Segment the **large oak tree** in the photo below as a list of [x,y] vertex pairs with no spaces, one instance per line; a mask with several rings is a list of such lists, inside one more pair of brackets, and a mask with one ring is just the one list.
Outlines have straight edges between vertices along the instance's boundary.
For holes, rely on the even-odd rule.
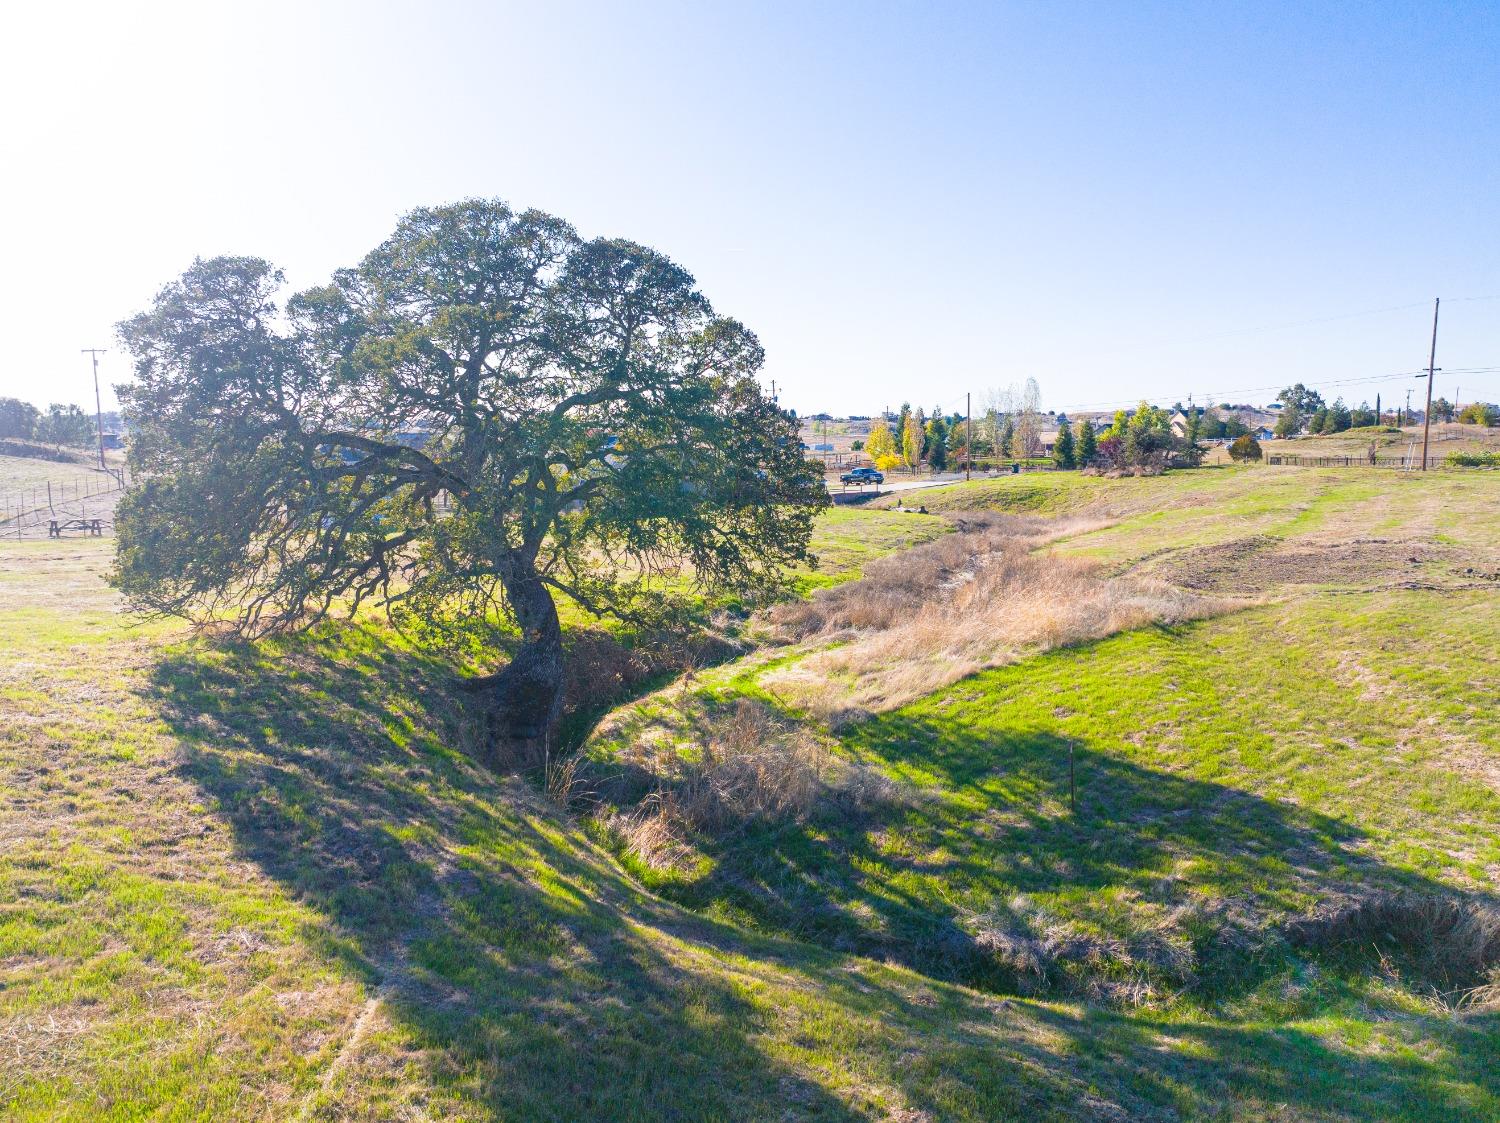
[[137,481],[119,506],[116,581],[136,608],[203,621],[231,619],[245,633],[299,627],[370,600],[403,606],[409,617],[453,628],[503,612],[520,628],[521,642],[504,669],[475,683],[489,702],[496,743],[531,756],[544,746],[560,714],[564,651],[554,595],[562,592],[595,613],[628,615],[668,588],[765,590],[788,565],[806,560],[812,518],[826,500],[819,474],[803,455],[794,420],[762,394],[755,377],[764,353],[751,331],[715,313],[688,273],[656,251],[621,239],[583,239],[556,217],[486,199],[408,214],[388,240],[329,284],[277,303],[283,276],[264,261],[242,257],[199,261],[119,331],[135,360],[135,381],[120,391],[134,430],[130,454]]

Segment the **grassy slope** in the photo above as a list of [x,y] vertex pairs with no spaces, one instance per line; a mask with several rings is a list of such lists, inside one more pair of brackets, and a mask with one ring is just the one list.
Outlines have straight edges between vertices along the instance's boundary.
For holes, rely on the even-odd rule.
[[[1263,1111],[1254,1091],[1286,1033],[1303,1035],[1313,1064],[1285,1074],[1303,1108],[1370,1118],[1500,1114],[1500,1084],[1485,1061],[1500,1045],[1494,1018],[1457,1021],[1394,961],[1371,977],[1369,962],[1320,973],[1264,936],[1268,925],[1332,896],[1379,887],[1462,890],[1493,901],[1500,881],[1500,727],[1488,666],[1500,644],[1500,600],[1493,579],[1472,581],[1465,570],[1500,571],[1499,480],[1250,469],[1177,474],[1158,480],[1093,481],[1071,476],[1006,479],[927,493],[929,507],[1108,512],[1118,521],[1063,544],[1114,569],[1164,573],[1246,539],[1258,548],[1239,568],[1210,573],[1226,591],[1260,593],[1268,604],[1213,621],[1128,634],[988,672],[842,734],[844,751],[930,793],[925,801],[873,824],[826,819],[752,831],[710,851],[708,862],[682,871],[637,871],[659,891],[724,918],[821,943],[885,954],[932,972],[1006,990],[1026,981],[997,971],[975,944],[988,929],[1035,938],[1060,930],[1107,950],[1082,973],[1109,989],[1151,983],[1156,1013],[1121,1017],[1123,1022],[1215,1027],[1239,1044],[1223,1062],[1229,1103],[1246,1094]],[[727,670],[703,689],[721,702],[743,693],[767,700],[750,668]],[[1226,954],[1214,944],[1238,925],[1261,954]],[[1152,970],[1154,958],[1191,962],[1192,994],[1174,995],[1184,971]],[[1177,1104],[1212,1114],[1214,1096],[1178,1088]],[[1075,759],[1081,799],[1076,817],[1067,811],[1069,750]],[[1446,1089],[1433,1100],[1413,1092],[1436,1082]],[[1403,1056],[1402,1066],[1354,1061]]]
[[[526,788],[468,765],[461,722],[442,708],[444,669],[377,632],[348,628],[314,645],[213,646],[159,626],[125,628],[99,579],[107,543],[13,544],[0,553],[0,1013],[0,1113],[7,1118],[674,1118],[973,1119],[1171,1115],[1482,1118],[1498,1109],[1486,1022],[1440,1016],[1392,985],[1389,995],[1297,983],[1281,1006],[1118,1013],[1077,1003],[1005,999],[680,908],[646,892]],[[1214,835],[1233,810],[1155,833],[1121,811],[1195,799],[1204,784],[1231,791],[1266,829],[1325,839],[1403,875],[1494,884],[1493,795],[1448,769],[1434,740],[1389,753],[1434,705],[1484,750],[1495,730],[1472,704],[1483,685],[1463,654],[1493,648],[1493,598],[1464,593],[1470,626],[1421,627],[1438,592],[1342,612],[1321,597],[1171,634],[1130,635],[984,675],[943,693],[982,692],[967,720],[935,697],[882,721],[943,726],[942,750],[862,735],[893,770],[924,770],[950,787],[954,807],[1021,793],[1046,811],[1002,824],[1030,849],[991,846],[966,856],[982,879],[1026,866],[1029,893],[1066,895],[1041,858],[1056,843],[1092,877],[1123,888],[1185,855],[1187,886],[1211,880],[1215,862],[1274,875],[1274,854],[1239,854]],[[1363,617],[1396,651],[1360,689],[1388,689],[1384,721],[1340,763],[1360,784],[1338,785],[1322,766],[1348,713],[1311,684],[1330,667],[1315,636],[1287,676],[1264,626],[1361,630]],[[1056,755],[1026,748],[1036,736],[1084,741],[1083,800],[1111,848],[1084,847],[1058,818]],[[926,532],[915,516],[838,511],[828,532],[848,574],[869,553]],[[1188,691],[1183,746],[1164,760],[1127,734],[1161,720],[1164,683],[1203,672],[1230,690],[1221,698]],[[1110,501],[1146,512],[1157,493],[1188,505],[1193,488],[1175,478],[1125,482]],[[1199,485],[1255,507],[1241,473],[1201,474]],[[914,861],[908,880],[885,889],[850,876],[851,891],[896,899],[925,889]],[[1150,554],[1151,532],[1132,540],[1113,530],[1118,557]],[[1224,736],[1215,723],[1236,731],[1224,760],[1195,747]],[[1008,765],[992,782],[955,783],[964,768],[990,772]],[[1457,520],[1445,534],[1493,536],[1472,520]],[[1046,499],[1043,510],[1093,502],[1083,493]],[[1284,742],[1317,714],[1303,747]]]
[[46,486],[49,481],[58,489],[55,496],[59,500],[72,493],[75,484],[87,489],[100,487],[101,474],[86,464],[69,461],[59,461],[0,454],[0,497],[10,500],[13,505],[18,502],[28,503],[33,491],[39,492],[40,502],[46,503]]

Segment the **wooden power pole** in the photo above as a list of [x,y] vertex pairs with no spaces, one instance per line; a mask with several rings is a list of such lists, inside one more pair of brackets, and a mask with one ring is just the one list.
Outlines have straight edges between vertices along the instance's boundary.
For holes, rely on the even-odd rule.
[[104,353],[104,349],[81,349],[81,353],[87,353],[91,355],[93,370],[94,385],[96,397],[96,432],[98,443],[98,450],[99,466],[102,471],[105,467],[104,444],[102,426],[102,410],[98,379],[98,355]]
[[1424,416],[1423,451],[1422,471],[1427,471],[1427,463],[1432,405],[1433,386],[1435,370],[1435,356],[1440,298],[1435,298],[1433,324],[1427,386],[1426,405]]
[[971,477],[972,447],[972,410],[971,393],[966,393],[966,429],[965,452],[965,478],[967,482]]

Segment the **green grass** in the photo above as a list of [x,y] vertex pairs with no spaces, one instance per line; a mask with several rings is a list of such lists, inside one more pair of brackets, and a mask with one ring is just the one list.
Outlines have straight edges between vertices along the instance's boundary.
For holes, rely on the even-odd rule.
[[[1424,563],[1426,588],[1341,591],[1277,585],[1262,607],[1189,627],[1128,634],[991,671],[842,733],[841,749],[921,789],[923,798],[856,824],[832,815],[722,841],[699,877],[664,876],[622,864],[531,787],[473,764],[466,719],[447,703],[450,666],[373,624],[330,628],[307,640],[243,645],[188,638],[172,624],[131,625],[100,581],[109,543],[0,543],[0,1083],[4,1119],[996,1119],[1159,1118],[1488,1119],[1500,1114],[1496,1019],[1447,1011],[1402,964],[1304,957],[1280,948],[1247,962],[1214,945],[1215,933],[1275,919],[1328,892],[1394,883],[1492,895],[1500,878],[1500,812],[1489,772],[1500,737],[1489,666],[1500,638],[1495,591],[1451,574],[1448,556]],[[1166,570],[1181,545],[1265,533],[1291,545],[1338,539],[1379,521],[1489,564],[1495,487],[1476,476],[1367,490],[1345,475],[1243,469],[1124,481],[1018,477],[923,493],[928,506],[989,505],[1107,513],[1113,523],[1063,544],[1108,566]],[[975,916],[1130,943],[1182,904],[1192,906],[1162,939],[1188,941],[1203,980],[1184,988],[1158,968],[1149,1004],[1083,993],[1090,976],[1119,987],[1139,974],[1117,962],[1043,990],[965,966]],[[831,510],[820,522],[818,582],[854,577],[867,560],[942,531],[939,520],[863,508]],[[756,692],[764,652],[703,677],[720,698]],[[1079,809],[1066,810],[1066,747],[1074,751]]]

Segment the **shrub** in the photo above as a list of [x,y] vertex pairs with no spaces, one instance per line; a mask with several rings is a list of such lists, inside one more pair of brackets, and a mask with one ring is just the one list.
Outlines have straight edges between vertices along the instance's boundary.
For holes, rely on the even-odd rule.
[[1446,458],[1446,462],[1449,466],[1464,467],[1500,467],[1500,451],[1490,453],[1453,453]]
[[1262,459],[1262,450],[1258,441],[1251,434],[1245,434],[1235,439],[1228,451],[1230,458],[1238,462],[1251,461],[1258,461]]

